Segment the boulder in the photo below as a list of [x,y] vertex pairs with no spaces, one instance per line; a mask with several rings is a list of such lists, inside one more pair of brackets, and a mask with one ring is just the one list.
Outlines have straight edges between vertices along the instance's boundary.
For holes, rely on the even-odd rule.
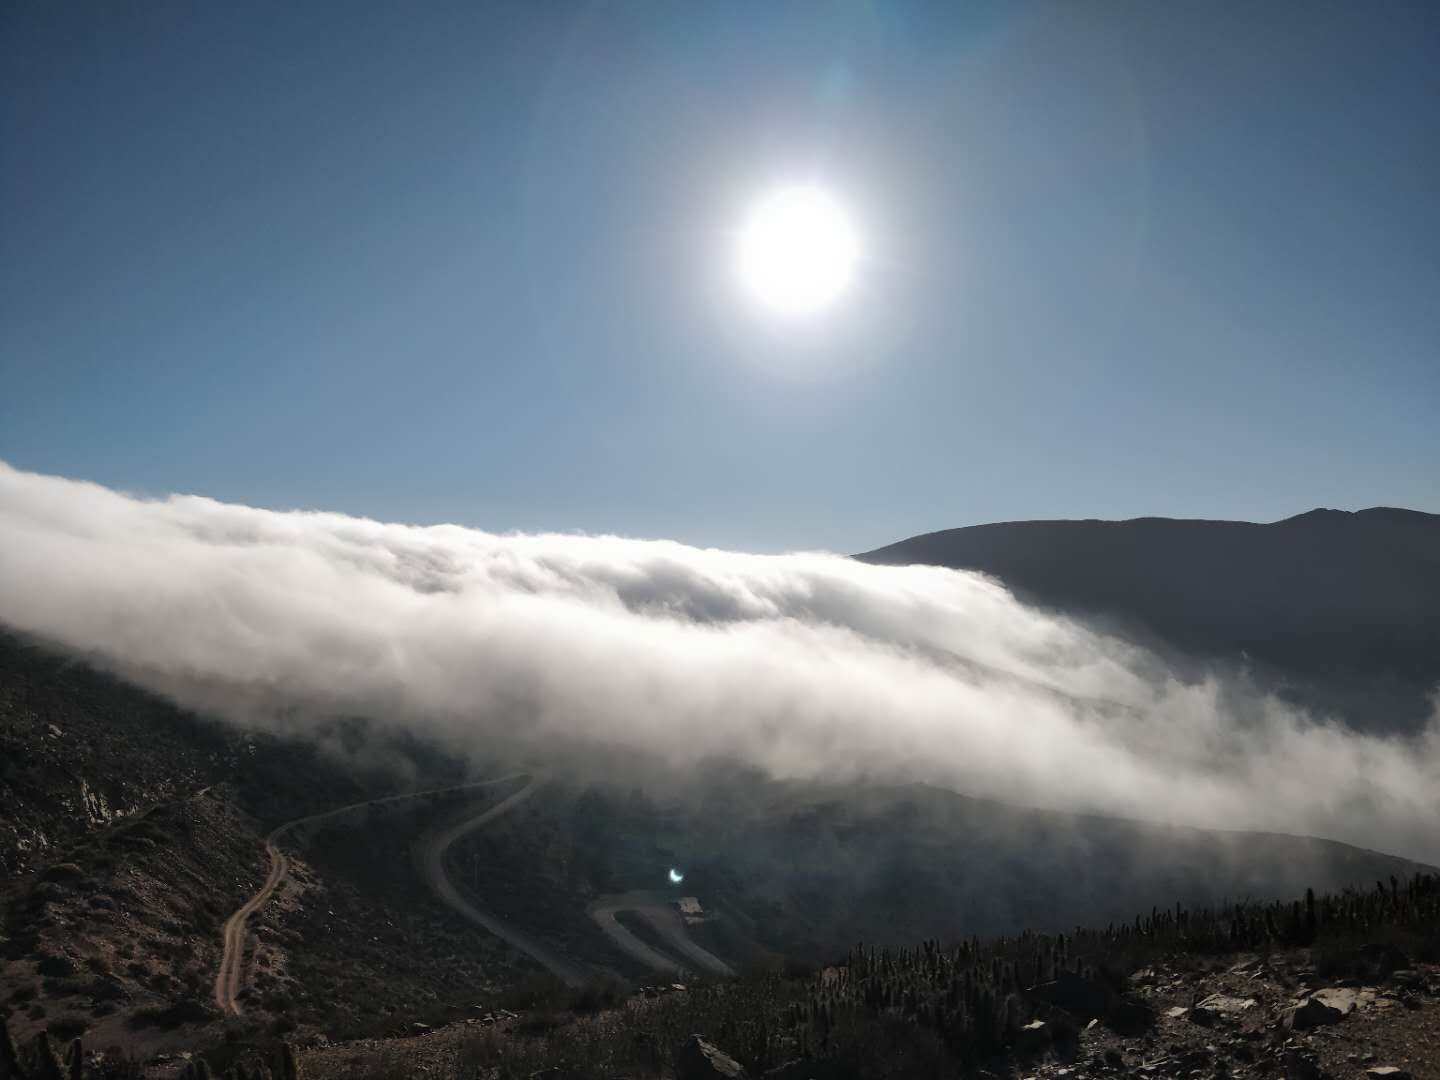
[[1367,1080],[1412,1080],[1410,1072],[1395,1066],[1374,1066],[1366,1070]]
[[1310,996],[1346,1015],[1374,1003],[1376,995],[1373,990],[1366,988],[1335,987],[1318,990]]
[[1119,1035],[1134,1036],[1141,1035],[1155,1026],[1157,1019],[1155,1010],[1146,1004],[1127,998],[1115,997],[1103,1018],[1104,1024]]
[[1082,1023],[1094,1018],[1105,1018],[1116,996],[1112,989],[1100,982],[1069,972],[1064,972],[1055,980],[1039,984],[1027,991],[1026,996],[1064,1010]]
[[1285,1028],[1298,1031],[1308,1030],[1321,1026],[1340,1022],[1346,1014],[1340,1010],[1315,997],[1311,997],[1301,1003],[1286,1010],[1281,1020]]
[[677,1055],[675,1068],[676,1080],[715,1080],[719,1078],[742,1078],[746,1076],[745,1070],[739,1063],[697,1034],[690,1038]]
[[1314,1057],[1308,1053],[1293,1050],[1286,1053],[1283,1059],[1284,1075],[1287,1080],[1321,1080],[1325,1076]]
[[1198,1007],[1228,1016],[1236,1015],[1257,1007],[1258,1001],[1254,998],[1242,998],[1221,994],[1213,994],[1198,1003]]

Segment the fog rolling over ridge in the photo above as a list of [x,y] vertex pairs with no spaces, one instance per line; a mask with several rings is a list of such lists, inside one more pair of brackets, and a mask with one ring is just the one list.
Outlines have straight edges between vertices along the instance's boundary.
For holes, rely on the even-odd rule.
[[1432,710],[1431,696],[1440,676],[1440,515],[1383,507],[1354,512],[1318,509],[1273,523],[1145,518],[1122,521],[1024,521],[975,526],[916,536],[857,557],[886,565],[925,564],[980,571],[999,577],[1022,600],[1096,622],[1127,637],[1159,646],[1170,661],[1189,668],[1208,657],[1244,657],[1248,671],[1281,688],[1289,700],[1341,715],[1362,731],[1395,730],[1422,725]]
[[616,744],[679,767],[730,755],[779,777],[917,779],[1021,803],[1212,827],[1296,831],[1440,862],[1440,716],[1410,734],[1367,735],[1291,708],[1230,677],[1182,681],[1150,652],[1018,603],[1003,587],[976,574],[931,567],[872,566],[829,554],[758,556],[610,537],[499,535],[453,526],[409,527],[323,513],[265,511],[191,496],[146,501],[85,483],[0,466],[0,623],[56,640],[186,704],[302,734],[312,720],[338,712],[393,718],[463,748],[501,736]]

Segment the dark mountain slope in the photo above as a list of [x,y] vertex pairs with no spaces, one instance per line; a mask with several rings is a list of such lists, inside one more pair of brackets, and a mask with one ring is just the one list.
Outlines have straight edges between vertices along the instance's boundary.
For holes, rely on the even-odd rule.
[[1427,691],[1440,681],[1440,516],[1391,507],[1352,512],[1319,509],[1275,523],[1162,519],[1008,522],[924,534],[856,557],[870,563],[896,565],[917,563],[983,571],[1000,579],[1023,600],[1079,616],[1104,616],[1111,628],[1143,641],[1158,639],[1179,651],[1211,658],[1246,658],[1293,688],[1298,700],[1337,709],[1359,726],[1385,726],[1388,720],[1413,724],[1427,713]]

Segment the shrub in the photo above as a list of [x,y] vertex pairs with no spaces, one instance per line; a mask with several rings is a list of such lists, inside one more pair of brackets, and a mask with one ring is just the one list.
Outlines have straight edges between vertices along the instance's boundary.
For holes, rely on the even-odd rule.
[[568,1007],[571,991],[564,982],[548,974],[530,976],[506,990],[499,1000],[500,1007],[513,1011],[544,1009],[558,1010]]
[[43,976],[66,977],[74,975],[77,971],[76,965],[69,957],[62,954],[48,954],[41,957],[36,964],[37,973]]
[[159,1027],[165,1029],[171,1029],[189,1023],[206,1023],[212,1018],[210,1008],[203,1002],[195,998],[185,998],[163,1007],[150,1007],[139,1010],[131,1017],[129,1023],[132,1028]]
[[79,1037],[90,1027],[88,1018],[74,1014],[70,1014],[50,1021],[45,1028],[53,1038],[66,1042]]

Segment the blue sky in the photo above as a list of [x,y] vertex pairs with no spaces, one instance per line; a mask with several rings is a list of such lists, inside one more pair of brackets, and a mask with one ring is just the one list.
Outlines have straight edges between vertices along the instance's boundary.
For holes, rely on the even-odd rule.
[[[928,529],[1014,518],[1162,515],[1272,520],[1316,506],[1440,508],[1440,11],[1434,3],[773,4],[8,3],[0,12],[0,459],[138,492],[189,491],[262,506],[335,509],[384,519],[657,536],[739,548],[861,550]],[[754,306],[733,280],[734,231],[756,198],[794,181],[821,183],[852,210],[865,258],[852,291],[821,318],[784,326]]]

